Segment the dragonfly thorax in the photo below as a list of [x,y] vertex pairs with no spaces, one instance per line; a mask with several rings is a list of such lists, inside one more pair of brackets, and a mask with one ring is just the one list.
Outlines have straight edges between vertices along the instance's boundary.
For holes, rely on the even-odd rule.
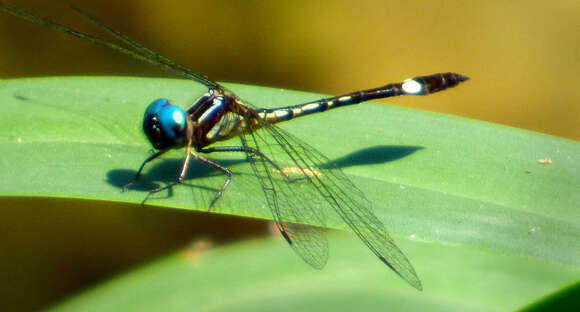
[[143,130],[154,148],[161,150],[162,149],[182,147],[185,142],[185,137],[187,126],[186,113],[180,107],[170,104],[169,100],[165,98],[161,98],[154,101],[148,106],[144,115],[143,124]]

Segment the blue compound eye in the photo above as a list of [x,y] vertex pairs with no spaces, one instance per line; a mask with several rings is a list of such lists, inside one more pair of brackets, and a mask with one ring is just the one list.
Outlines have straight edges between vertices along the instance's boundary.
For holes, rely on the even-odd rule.
[[181,147],[184,141],[184,137],[186,126],[187,125],[185,112],[180,108],[171,104],[167,99],[162,98],[154,101],[147,107],[144,117],[143,124],[143,130],[154,147],[158,149],[174,148]]

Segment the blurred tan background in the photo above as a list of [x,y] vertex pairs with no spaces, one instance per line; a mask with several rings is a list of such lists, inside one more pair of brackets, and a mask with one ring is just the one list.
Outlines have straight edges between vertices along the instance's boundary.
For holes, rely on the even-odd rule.
[[[414,97],[389,99],[387,103],[490,121],[576,140],[580,140],[580,1],[422,1],[305,1],[150,1],[10,0],[11,4],[34,11],[53,20],[94,33],[96,28],[69,10],[69,4],[74,4],[147,46],[215,80],[237,82],[332,94],[373,87],[415,76],[445,71],[459,72],[473,78],[459,88],[423,99]],[[194,238],[209,237],[219,243],[245,236],[267,234],[266,223],[184,211],[97,202],[45,199],[17,199],[0,202],[8,209],[0,209],[0,233],[1,269],[9,273],[0,289],[0,300],[12,311],[45,307],[99,281],[185,246]],[[19,19],[0,12],[0,78],[64,75],[99,75],[166,76],[157,69],[120,54]]]
[[[149,47],[219,81],[230,81],[333,94],[372,87],[418,75],[444,71],[455,71],[469,76],[473,79],[461,88],[429,101],[415,98],[389,99],[388,103],[489,121],[578,140],[580,136],[580,91],[578,75],[580,71],[580,1],[574,0],[552,2],[538,1],[305,1],[80,1],[76,0],[34,1],[13,0],[9,3],[32,10],[57,21],[95,33],[95,28],[73,13],[67,5],[72,4],[82,8]],[[124,56],[53,31],[1,14],[0,19],[0,77],[63,75],[108,75],[161,76],[166,75],[157,69]]]

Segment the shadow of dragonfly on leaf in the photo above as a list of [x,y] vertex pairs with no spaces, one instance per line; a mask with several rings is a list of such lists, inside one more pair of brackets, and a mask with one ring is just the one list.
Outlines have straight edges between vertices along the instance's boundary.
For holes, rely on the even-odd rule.
[[[419,146],[388,146],[376,146],[362,149],[331,161],[320,166],[325,169],[336,168],[342,168],[392,162],[409,156],[424,148]],[[149,169],[145,169],[137,183],[130,187],[128,191],[148,192],[163,185],[168,185],[176,181],[183,163],[183,159],[177,158],[168,158],[149,165]],[[197,191],[216,194],[225,181],[226,177],[223,173],[202,163],[192,160],[189,165],[185,180],[181,185],[197,189]],[[236,159],[211,159],[233,172],[232,183],[236,182],[246,184],[253,183],[257,185],[258,183],[246,159],[240,158]],[[137,171],[133,169],[112,169],[107,174],[107,182],[120,189],[125,185],[133,180]],[[165,197],[156,195],[154,199],[165,198],[171,198],[173,194],[173,187],[168,187]]]

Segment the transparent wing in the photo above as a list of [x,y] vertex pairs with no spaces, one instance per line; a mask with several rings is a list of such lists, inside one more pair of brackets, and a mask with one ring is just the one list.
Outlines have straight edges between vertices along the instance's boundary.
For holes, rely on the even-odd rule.
[[74,11],[94,24],[109,33],[129,47],[125,47],[108,41],[55,22],[28,11],[23,10],[0,2],[0,9],[20,18],[52,28],[68,34],[88,41],[98,45],[107,47],[111,49],[128,55],[134,58],[159,67],[167,71],[189,79],[197,81],[209,87],[221,87],[218,84],[202,74],[196,73],[145,47],[86,13],[77,8],[72,7]]
[[[285,174],[284,170],[291,167],[284,167],[288,164],[283,153],[269,137],[269,133],[260,130],[256,132],[246,131],[240,136],[243,146],[261,152],[261,154],[253,153],[246,154],[255,175],[258,179],[265,194],[266,200],[279,229],[282,234],[298,255],[306,262],[315,268],[320,269],[326,264],[328,257],[328,244],[324,227],[326,219],[324,209],[320,209],[323,202],[317,192],[313,192],[307,179],[291,174]],[[270,156],[276,156],[272,161]],[[318,226],[309,226],[309,224]]]
[[303,226],[314,223],[325,226],[325,216],[329,209],[335,211],[351,228],[375,255],[401,277],[415,288],[422,290],[422,285],[413,267],[407,258],[396,245],[385,229],[384,225],[374,214],[371,208],[371,203],[343,172],[326,157],[311,146],[272,124],[265,124],[255,132],[245,131],[241,137],[244,146],[261,151],[262,155],[248,153],[247,156],[257,177],[262,185],[269,206],[282,233],[298,254],[308,263],[315,267],[320,267],[326,263],[328,252],[326,237],[322,229]]

